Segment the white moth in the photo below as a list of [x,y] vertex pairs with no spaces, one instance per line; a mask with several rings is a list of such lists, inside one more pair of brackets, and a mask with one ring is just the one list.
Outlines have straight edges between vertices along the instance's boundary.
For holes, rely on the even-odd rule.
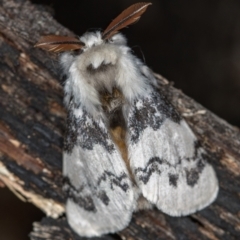
[[66,212],[69,224],[79,235],[91,237],[121,230],[129,224],[133,212],[143,208],[149,208],[155,206],[162,211],[172,216],[184,216],[195,212],[207,206],[214,201],[218,192],[218,182],[212,166],[207,163],[208,157],[190,128],[167,100],[159,88],[157,82],[149,68],[133,55],[130,48],[126,44],[126,40],[118,31],[139,19],[151,3],[138,3],[131,6],[114,19],[104,32],[88,32],[79,38],[56,36],[48,36],[42,37],[36,46],[52,52],[64,52],[61,56],[60,62],[67,77],[64,88],[65,96],[64,101],[68,110],[67,129],[63,158],[63,174],[65,178],[64,189],[67,195]]

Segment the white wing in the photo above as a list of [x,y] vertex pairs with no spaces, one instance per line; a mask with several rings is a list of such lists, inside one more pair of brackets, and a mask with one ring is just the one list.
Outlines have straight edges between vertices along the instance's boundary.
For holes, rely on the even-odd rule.
[[176,216],[187,215],[203,208],[211,203],[216,197],[218,190],[218,184],[216,176],[212,166],[207,163],[208,156],[201,147],[192,131],[183,119],[182,120],[172,106],[167,102],[163,96],[153,90],[149,96],[135,101],[129,112],[127,123],[128,129],[128,140],[130,164],[137,183],[141,189],[144,197],[157,206],[161,210],[169,215]]
[[133,194],[132,185],[125,164],[110,138],[105,125],[102,119],[94,120],[81,106],[77,108],[73,107],[71,102],[67,125],[67,133],[65,141],[65,146],[63,172],[66,179],[64,187],[67,197],[66,211],[69,224],[79,235],[86,236],[99,236],[105,233],[115,232],[120,230],[127,226],[130,221],[133,211],[136,205]]

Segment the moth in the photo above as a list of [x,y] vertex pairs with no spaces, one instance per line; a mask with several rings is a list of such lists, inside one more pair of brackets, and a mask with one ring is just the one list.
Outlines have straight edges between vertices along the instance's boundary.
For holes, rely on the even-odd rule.
[[63,160],[63,173],[65,177],[64,190],[67,196],[66,213],[69,224],[79,235],[91,237],[116,232],[123,229],[129,224],[133,212],[142,209],[151,208],[155,206],[163,212],[172,216],[182,216],[190,214],[202,209],[214,201],[218,192],[218,181],[212,166],[208,162],[208,156],[191,129],[164,95],[158,83],[151,70],[140,60],[132,54],[131,50],[126,43],[126,38],[118,31],[137,21],[151,3],[141,2],[131,6],[114,19],[104,31],[88,32],[78,38],[72,37],[51,35],[42,37],[35,46],[51,52],[61,53],[60,63],[67,78],[64,85],[64,102],[68,111],[67,128],[64,145]]

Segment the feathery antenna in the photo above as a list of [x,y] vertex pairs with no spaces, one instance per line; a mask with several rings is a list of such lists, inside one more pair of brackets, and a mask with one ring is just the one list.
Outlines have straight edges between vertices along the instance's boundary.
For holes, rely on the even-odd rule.
[[114,35],[115,34],[121,29],[127,26],[136,22],[146,10],[148,6],[152,4],[153,3],[147,2],[141,2],[132,5],[126,9],[112,21],[103,33],[102,37],[103,39],[107,39]]
[[68,51],[80,49],[85,45],[81,41],[74,37],[61,36],[53,35],[47,35],[49,36],[45,36],[41,37],[37,44],[36,43],[34,47],[42,48],[44,50],[53,52],[57,53],[65,51]]

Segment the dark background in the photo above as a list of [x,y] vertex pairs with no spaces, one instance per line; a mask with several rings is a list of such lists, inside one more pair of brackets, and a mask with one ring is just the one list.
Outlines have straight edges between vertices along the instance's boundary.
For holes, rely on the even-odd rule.
[[[129,45],[133,50],[149,67],[169,80],[174,82],[175,86],[230,123],[239,127],[240,121],[240,0],[235,0],[152,0],[153,5],[149,7],[138,23],[122,31],[127,36]],[[129,0],[114,1],[110,0],[69,0],[65,1],[55,0],[35,0],[31,2],[45,5],[58,21],[78,35],[82,35],[86,31],[107,27],[111,20],[126,8],[137,1]],[[44,216],[40,211],[30,204],[23,203],[6,189],[1,189],[0,212],[4,213],[3,209],[7,209],[7,214],[0,216],[0,239],[13,240],[28,239],[27,235],[32,229],[32,221],[38,221]]]

